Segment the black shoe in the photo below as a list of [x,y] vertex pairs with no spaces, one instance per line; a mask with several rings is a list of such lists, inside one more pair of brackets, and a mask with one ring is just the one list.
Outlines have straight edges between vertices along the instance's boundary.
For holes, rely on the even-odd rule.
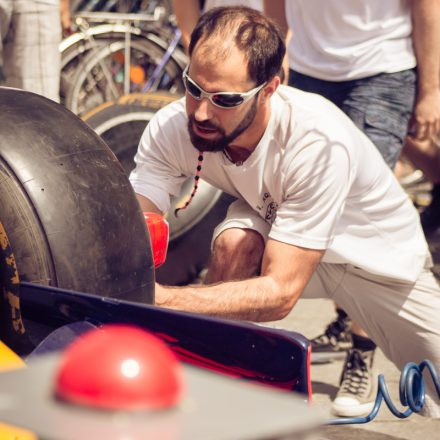
[[422,212],[420,217],[422,226],[424,231],[427,236],[435,232],[440,226],[440,184],[435,184],[431,192],[432,198],[430,205]]
[[352,340],[350,328],[351,324],[350,318],[343,311],[338,311],[338,317],[328,325],[324,333],[311,340],[312,350],[312,354],[311,363],[324,363],[339,359],[345,358],[347,350],[352,349]]
[[332,405],[332,411],[335,415],[347,417],[355,417],[367,415],[370,413],[374,405],[376,395],[375,394],[376,387],[373,381],[372,368],[375,350],[364,352],[354,349],[348,352],[341,377],[340,384],[340,388]]

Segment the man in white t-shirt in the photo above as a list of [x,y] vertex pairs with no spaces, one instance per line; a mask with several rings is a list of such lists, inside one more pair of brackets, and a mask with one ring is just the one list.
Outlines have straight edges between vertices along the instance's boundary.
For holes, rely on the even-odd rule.
[[[193,33],[189,47],[190,63],[184,74],[186,96],[157,112],[143,134],[135,160],[137,165],[130,178],[142,210],[164,213],[170,208],[170,195],[177,195],[184,180],[195,174],[194,198],[199,176],[238,199],[230,207],[227,217],[215,231],[212,261],[206,279],[207,285],[172,288],[156,285],[156,305],[240,320],[277,321],[288,314],[300,296],[329,297],[338,301],[370,334],[388,357],[401,369],[406,362],[429,358],[440,368],[440,290],[430,270],[431,259],[415,209],[372,143],[343,112],[322,97],[280,85],[279,75],[285,48],[280,30],[260,12],[246,8],[222,8],[209,11],[203,15]],[[431,388],[425,406],[427,415],[440,417],[439,400]],[[372,390],[368,390],[369,401],[365,400],[364,411],[371,409]]]

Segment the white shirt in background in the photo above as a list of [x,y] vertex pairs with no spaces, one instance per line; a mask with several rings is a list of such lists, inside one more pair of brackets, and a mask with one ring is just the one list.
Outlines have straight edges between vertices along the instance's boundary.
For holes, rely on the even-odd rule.
[[329,81],[339,81],[357,79],[371,76],[381,73],[390,73],[402,71],[415,67],[416,61],[413,50],[411,36],[412,28],[409,0],[286,0],[286,18],[293,35],[288,46],[289,64],[292,69],[306,75]]

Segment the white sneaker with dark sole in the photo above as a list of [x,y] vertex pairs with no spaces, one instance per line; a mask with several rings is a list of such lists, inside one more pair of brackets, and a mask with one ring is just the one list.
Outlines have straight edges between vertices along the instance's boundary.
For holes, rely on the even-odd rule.
[[374,355],[374,351],[363,352],[356,349],[351,349],[347,354],[342,374],[341,375],[340,388],[332,405],[332,411],[335,415],[345,417],[351,417],[364,416],[369,414],[373,408],[376,396],[375,391],[376,388],[373,382],[372,371],[372,366]]

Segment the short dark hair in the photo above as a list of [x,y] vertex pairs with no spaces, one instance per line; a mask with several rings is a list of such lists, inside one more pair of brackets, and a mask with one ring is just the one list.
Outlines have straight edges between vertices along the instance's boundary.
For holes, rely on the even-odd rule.
[[286,49],[282,33],[275,22],[260,12],[251,8],[240,6],[234,7],[221,7],[213,8],[202,15],[192,33],[189,48],[189,55],[191,56],[195,47],[200,40],[220,35],[226,37],[235,31],[233,39],[238,49],[244,52],[248,61],[248,77],[259,85],[271,79],[276,75],[280,75],[282,71],[282,63]]

